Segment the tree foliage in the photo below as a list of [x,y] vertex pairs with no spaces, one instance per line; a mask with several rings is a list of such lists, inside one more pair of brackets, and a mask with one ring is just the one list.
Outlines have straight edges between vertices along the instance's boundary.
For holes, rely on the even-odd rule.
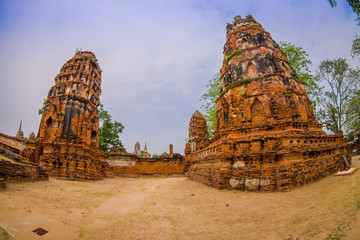
[[42,115],[45,110],[46,105],[47,101],[47,99],[43,99],[43,103],[41,108],[39,109],[38,110],[38,114],[41,115]]
[[360,37],[357,33],[355,36],[355,40],[354,38],[351,51],[351,54],[352,58],[359,57],[360,59]]
[[[360,4],[359,0],[346,0],[352,9],[354,13],[357,13],[355,14],[360,15]],[[331,6],[331,7],[335,7],[337,4],[336,0],[328,0]]]
[[360,130],[360,91],[356,91],[355,94],[355,96],[350,100],[349,105],[347,109],[347,113],[348,123],[346,127],[347,127],[347,131],[349,134],[353,134],[355,131]]
[[152,158],[160,158],[160,155],[156,154],[158,153],[153,153],[155,154],[152,154]]
[[208,132],[209,132],[209,136],[212,137],[215,129],[216,117],[216,104],[215,102],[218,97],[220,93],[220,73],[218,73],[212,78],[211,78],[206,86],[207,88],[205,93],[201,96],[200,101],[201,101],[205,102],[201,105],[201,109],[203,110],[203,115],[207,122]]
[[303,82],[305,85],[306,90],[309,96],[311,102],[314,108],[319,104],[322,87],[319,86],[319,80],[320,82],[319,76],[315,76],[311,74],[309,68],[312,64],[311,60],[307,57],[309,57],[308,53],[299,46],[296,46],[290,43],[285,41],[281,41],[279,45],[280,48],[286,55],[290,64],[294,69],[299,80]]
[[99,149],[102,151],[108,151],[112,146],[118,147],[123,150],[123,146],[119,138],[119,134],[123,131],[124,127],[122,124],[116,121],[112,122],[112,117],[107,111],[103,109],[103,105],[99,104],[98,108],[99,112],[99,120],[102,125],[99,130],[100,135],[99,138]]
[[349,111],[351,98],[355,97],[360,78],[360,71],[351,69],[345,59],[339,58],[332,60],[326,60],[322,61],[319,67],[319,74],[321,79],[326,83],[329,90],[325,91],[322,102],[322,107],[320,111],[320,117],[325,127],[336,134],[343,134],[345,126],[349,124],[351,116]]
[[[358,57],[360,58],[360,36],[356,34],[355,33],[355,38],[353,41],[351,52],[351,55],[353,58]],[[358,0],[347,0],[348,4],[349,4],[353,11],[353,12],[357,14],[357,18],[356,20],[358,25],[360,25],[360,1]],[[331,7],[335,7],[337,4],[336,0],[328,0],[331,6]]]

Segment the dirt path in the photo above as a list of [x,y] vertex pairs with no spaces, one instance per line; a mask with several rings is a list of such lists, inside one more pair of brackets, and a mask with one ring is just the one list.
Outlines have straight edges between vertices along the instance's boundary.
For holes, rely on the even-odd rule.
[[[116,178],[93,182],[80,182],[52,179],[45,182],[23,183],[12,183],[4,190],[0,190],[0,226],[16,239],[298,239],[360,239],[360,170],[351,175],[340,177],[329,176],[316,182],[288,192],[263,193],[239,192],[225,190],[219,191],[185,178]],[[41,237],[31,231],[40,227],[50,232]],[[5,234],[0,232],[0,239],[6,239]],[[353,164],[360,166],[360,161]]]

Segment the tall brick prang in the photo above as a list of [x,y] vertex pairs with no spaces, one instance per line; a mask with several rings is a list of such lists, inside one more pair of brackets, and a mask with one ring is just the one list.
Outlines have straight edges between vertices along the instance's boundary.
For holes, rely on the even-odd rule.
[[100,102],[99,97],[101,93],[101,70],[94,54],[89,51],[77,51],[74,57],[67,61],[62,67],[59,74],[55,78],[55,84],[49,91],[42,116],[37,138],[27,145],[26,149],[21,152],[24,159],[32,162],[41,163],[49,171],[50,175],[55,176],[76,179],[102,179],[107,170],[107,164],[105,160],[105,156],[98,150],[99,142],[99,128],[98,111],[97,107]]
[[342,135],[328,135],[323,132],[322,125],[317,122],[303,82],[299,81],[294,70],[290,65],[284,53],[280,50],[278,45],[264,29],[251,15],[244,19],[237,15],[232,24],[228,24],[226,31],[226,41],[224,47],[224,58],[221,70],[221,93],[216,102],[216,123],[214,136],[210,141],[202,131],[203,121],[198,112],[191,117],[189,132],[189,141],[185,149],[185,158],[188,168],[188,176],[192,179],[205,183],[219,189],[226,188],[255,191],[262,190],[284,190],[310,182],[339,170],[346,168],[344,161],[344,156],[351,159],[347,150],[347,146]]

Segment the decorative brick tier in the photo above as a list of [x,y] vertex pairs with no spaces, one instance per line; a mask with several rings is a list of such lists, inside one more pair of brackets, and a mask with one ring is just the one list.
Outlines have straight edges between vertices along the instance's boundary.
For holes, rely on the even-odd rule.
[[188,176],[193,179],[219,189],[228,188],[253,191],[263,190],[267,191],[289,189],[321,178],[338,170],[344,170],[346,166],[343,156],[350,160],[349,151],[342,135],[327,135],[322,130],[322,126],[316,120],[303,83],[298,80],[295,72],[290,65],[284,53],[279,49],[278,45],[264,29],[250,15],[245,19],[237,16],[232,24],[227,25],[227,38],[224,48],[224,59],[221,71],[221,93],[216,103],[216,125],[213,139],[202,138],[204,122],[199,120],[194,123],[194,115],[190,121],[189,128],[189,141],[185,148],[185,159],[188,170]]

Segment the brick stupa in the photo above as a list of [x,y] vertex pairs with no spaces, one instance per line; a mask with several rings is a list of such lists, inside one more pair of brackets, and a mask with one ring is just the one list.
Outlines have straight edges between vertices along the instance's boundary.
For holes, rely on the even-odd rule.
[[224,46],[224,59],[221,71],[221,92],[216,104],[216,125],[213,139],[209,141],[203,132],[204,125],[201,114],[197,112],[191,117],[189,132],[189,141],[185,149],[185,157],[186,163],[189,167],[187,175],[192,179],[209,185],[218,189],[230,188],[242,190],[258,191],[285,190],[319,179],[336,171],[345,169],[344,156],[350,159],[344,139],[342,135],[328,135],[323,132],[322,125],[317,122],[303,82],[299,81],[294,71],[284,54],[268,32],[250,16],[245,19],[237,16],[232,24],[227,25],[226,42]]
[[99,126],[98,113],[99,97],[101,93],[101,71],[96,58],[92,52],[88,51],[77,51],[76,55],[65,63],[62,67],[59,74],[55,78],[55,84],[49,91],[36,140],[29,140],[26,148],[21,153],[24,159],[28,161],[42,164],[51,176],[61,177],[75,179],[102,179],[107,172],[108,166],[105,160],[105,156],[98,150],[99,142]]

